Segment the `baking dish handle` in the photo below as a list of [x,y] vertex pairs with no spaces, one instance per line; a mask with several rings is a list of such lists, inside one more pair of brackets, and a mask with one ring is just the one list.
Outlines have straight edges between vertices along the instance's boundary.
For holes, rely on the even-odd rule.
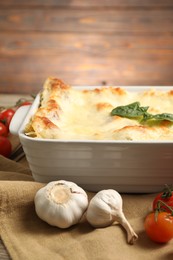
[[30,109],[31,105],[25,105],[27,106],[22,106],[17,109],[10,123],[9,129],[10,133],[15,134],[13,135],[18,135],[18,132],[22,123],[26,116],[29,109]]

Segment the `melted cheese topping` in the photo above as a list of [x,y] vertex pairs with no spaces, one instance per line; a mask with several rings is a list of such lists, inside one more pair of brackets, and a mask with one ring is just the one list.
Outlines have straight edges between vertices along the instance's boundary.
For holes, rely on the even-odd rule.
[[139,101],[142,106],[149,106],[148,112],[152,114],[161,113],[173,113],[173,91],[160,91],[153,89],[148,90],[144,92],[132,92],[125,90],[122,88],[106,87],[96,88],[92,90],[79,90],[66,85],[60,80],[53,78],[49,78],[45,83],[41,98],[41,102],[40,106],[28,125],[26,126],[25,133],[29,136],[52,139],[75,140],[173,140],[173,123],[166,121],[160,121],[159,123],[150,125],[142,125],[136,120],[110,115],[112,109],[118,106],[127,105],[133,102]]

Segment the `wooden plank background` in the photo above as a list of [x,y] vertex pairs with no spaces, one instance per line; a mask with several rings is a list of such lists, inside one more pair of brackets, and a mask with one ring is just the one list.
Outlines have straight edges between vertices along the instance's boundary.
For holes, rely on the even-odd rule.
[[126,85],[173,85],[173,0],[167,0],[93,0],[83,1],[77,0],[0,0],[0,93],[36,93],[40,90],[45,79],[49,76],[55,76],[60,78],[71,85],[117,85],[121,86]]

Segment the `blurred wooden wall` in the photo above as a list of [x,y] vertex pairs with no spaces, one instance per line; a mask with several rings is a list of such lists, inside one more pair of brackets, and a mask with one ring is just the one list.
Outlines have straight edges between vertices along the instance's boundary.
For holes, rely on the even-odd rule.
[[56,76],[62,79],[71,85],[173,85],[173,0],[167,0],[84,0],[0,0],[0,93],[36,93],[40,90],[45,79],[49,76]]

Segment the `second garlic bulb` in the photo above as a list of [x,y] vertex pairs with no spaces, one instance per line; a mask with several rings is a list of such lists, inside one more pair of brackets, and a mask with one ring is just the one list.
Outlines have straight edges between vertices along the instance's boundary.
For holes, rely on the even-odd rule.
[[127,232],[127,240],[129,244],[133,244],[137,239],[138,237],[125,217],[122,208],[123,202],[121,196],[117,191],[110,189],[106,190],[103,190],[99,192],[92,198],[90,202],[86,213],[86,217],[88,221],[92,226],[97,227],[105,227],[110,225],[114,222],[116,221],[120,223],[125,229]]

